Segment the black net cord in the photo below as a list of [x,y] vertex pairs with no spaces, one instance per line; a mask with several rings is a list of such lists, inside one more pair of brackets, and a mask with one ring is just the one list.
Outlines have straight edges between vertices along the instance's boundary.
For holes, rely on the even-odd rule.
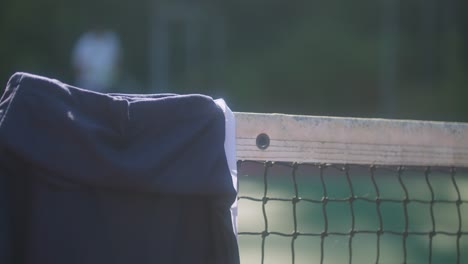
[[323,192],[322,195],[322,210],[324,221],[324,229],[322,233],[321,234],[321,240],[320,249],[321,255],[320,260],[320,264],[324,264],[324,245],[325,239],[328,234],[328,222],[327,207],[326,209],[328,198],[327,189],[324,178],[324,171],[326,167],[323,165],[319,165],[320,173],[320,179],[322,187]]
[[292,175],[291,173],[294,190],[294,197],[292,201],[293,207],[293,236],[291,242],[291,252],[292,264],[295,264],[295,240],[296,240],[298,235],[299,235],[297,227],[297,204],[300,200],[297,182],[296,179],[296,175],[298,167],[298,163],[293,163],[292,168]]
[[430,191],[431,198],[430,203],[430,216],[432,228],[430,233],[429,234],[429,250],[428,263],[431,264],[432,262],[433,241],[433,238],[436,234],[435,224],[434,207],[435,196],[433,188],[430,181],[431,168],[427,167],[425,171],[425,180],[428,187]]
[[456,264],[460,264],[460,240],[462,236],[462,218],[461,209],[462,201],[460,191],[457,183],[455,178],[456,176],[456,169],[452,167],[450,171],[451,179],[453,185],[456,191],[457,197],[456,205],[457,209],[458,223],[457,236],[456,245],[457,249]]
[[381,203],[380,192],[379,188],[375,179],[375,173],[376,167],[371,165],[370,170],[371,179],[376,195],[376,200],[375,198],[376,205],[376,209],[378,217],[379,224],[379,228],[377,232],[377,240],[376,247],[377,245],[376,252],[376,262],[374,263],[379,263],[381,250],[380,251],[381,237],[383,233],[383,220],[381,210]]
[[353,238],[356,231],[355,228],[355,212],[354,208],[355,194],[349,171],[349,166],[345,165],[342,169],[345,173],[347,184],[348,182],[349,190],[350,194],[349,201],[351,216],[351,227],[348,244],[349,256],[349,264],[352,264],[353,255],[352,252],[353,252],[352,248]]
[[262,232],[262,236],[261,257],[261,263],[264,264],[265,254],[265,245],[266,237],[269,235],[268,220],[266,212],[266,205],[268,201],[268,196],[267,198],[268,192],[268,171],[271,166],[273,166],[273,162],[265,162],[264,165],[264,171],[263,175],[264,185],[264,189],[262,201],[262,212],[264,220],[264,231]]
[[404,228],[404,232],[402,237],[403,241],[402,245],[403,253],[403,264],[407,264],[407,240],[409,228],[408,204],[409,203],[409,196],[408,191],[402,179],[402,175],[404,171],[404,167],[399,166],[397,170],[398,180],[399,183],[401,187],[404,192],[403,203],[404,217],[405,223]]

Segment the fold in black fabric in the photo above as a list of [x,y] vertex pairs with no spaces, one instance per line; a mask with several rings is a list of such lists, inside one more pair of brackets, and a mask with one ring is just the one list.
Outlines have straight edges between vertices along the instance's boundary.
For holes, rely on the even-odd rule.
[[5,229],[0,238],[0,263],[235,263],[239,262],[236,237],[233,232],[229,208],[236,196],[226,159],[224,147],[224,114],[211,98],[203,95],[179,95],[171,94],[149,95],[103,94],[76,88],[48,78],[18,72],[10,80],[0,103],[0,194],[2,210],[0,214],[0,232]]

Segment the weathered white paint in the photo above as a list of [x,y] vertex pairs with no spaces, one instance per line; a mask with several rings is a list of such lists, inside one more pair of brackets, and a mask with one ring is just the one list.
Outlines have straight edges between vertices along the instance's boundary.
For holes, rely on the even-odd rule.
[[[445,166],[468,167],[468,123],[457,123],[422,121],[349,118],[301,116],[277,114],[236,113],[237,158],[244,160],[258,160],[325,163],[401,165]],[[264,150],[260,150],[256,145],[256,138],[261,132],[270,136],[270,146]]]

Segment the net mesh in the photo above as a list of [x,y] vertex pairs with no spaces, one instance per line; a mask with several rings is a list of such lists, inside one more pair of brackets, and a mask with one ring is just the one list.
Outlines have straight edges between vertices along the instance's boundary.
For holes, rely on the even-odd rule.
[[238,161],[239,189],[239,244],[242,263],[468,263],[468,174],[466,168],[442,167],[419,167],[300,163],[257,161]]

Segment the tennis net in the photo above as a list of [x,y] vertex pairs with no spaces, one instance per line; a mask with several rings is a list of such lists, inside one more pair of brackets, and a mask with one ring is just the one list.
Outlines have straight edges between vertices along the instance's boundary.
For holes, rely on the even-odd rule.
[[468,263],[468,136],[468,125],[462,123],[319,117],[264,114],[236,113],[239,192],[239,240],[241,263]]

